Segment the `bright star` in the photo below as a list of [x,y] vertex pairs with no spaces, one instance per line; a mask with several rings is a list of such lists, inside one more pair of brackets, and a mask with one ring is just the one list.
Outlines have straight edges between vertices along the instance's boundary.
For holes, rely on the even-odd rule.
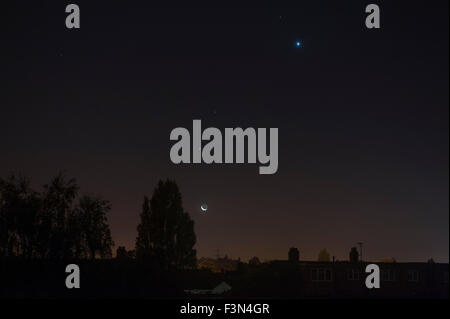
[[297,47],[300,47],[301,46],[301,42],[297,41],[296,44]]

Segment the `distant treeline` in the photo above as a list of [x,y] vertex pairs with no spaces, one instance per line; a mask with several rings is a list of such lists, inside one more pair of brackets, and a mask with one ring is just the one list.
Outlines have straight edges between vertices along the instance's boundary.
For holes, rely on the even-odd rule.
[[[6,258],[17,257],[23,259],[80,259],[111,258],[114,244],[107,220],[107,214],[111,208],[110,202],[98,196],[88,195],[78,195],[80,188],[74,178],[68,178],[61,173],[55,177],[38,192],[30,187],[30,179],[22,176],[12,175],[4,179],[0,178],[0,257]],[[165,268],[196,268],[196,259],[194,223],[182,206],[182,196],[175,181],[159,181],[151,199],[144,197],[136,241],[135,258]],[[118,253],[123,253],[124,248],[120,247]]]
[[110,203],[98,196],[86,195],[78,196],[79,188],[74,178],[68,178],[63,174],[58,174],[39,192],[31,188],[29,178],[12,175],[5,179],[0,179],[0,256],[7,257],[19,257],[29,259],[65,259],[94,258],[98,256],[104,258],[111,257],[113,242],[107,220],[106,215],[110,208]]

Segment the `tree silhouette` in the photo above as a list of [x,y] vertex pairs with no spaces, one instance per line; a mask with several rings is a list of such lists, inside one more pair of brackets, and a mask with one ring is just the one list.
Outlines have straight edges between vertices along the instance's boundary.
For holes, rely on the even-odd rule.
[[138,235],[136,241],[136,257],[142,259],[150,259],[166,269],[175,267],[180,268],[195,267],[196,261],[196,252],[193,248],[196,242],[196,238],[194,230],[194,223],[190,218],[189,214],[185,212],[182,206],[182,197],[177,185],[174,181],[168,180],[164,182],[160,180],[150,200],[145,196],[140,218],[141,220],[138,226]]
[[324,248],[321,250],[320,251],[318,257],[318,261],[324,262],[328,262],[331,261],[329,252]]
[[140,215],[140,219],[141,221],[137,228],[138,232],[138,236],[136,240],[136,254],[137,258],[142,259],[151,259],[154,252],[153,245],[155,230],[153,228],[156,224],[151,222],[150,217],[150,212],[149,199],[145,195],[144,200],[142,207],[142,211]]
[[134,259],[135,257],[135,251],[133,250],[129,250],[128,252],[124,246],[119,246],[116,251],[116,258],[119,260],[125,260]]
[[124,246],[118,246],[118,248],[116,250],[116,258],[119,259],[124,260],[122,259],[127,259],[128,257],[126,249]]
[[47,184],[41,193],[31,190],[29,178],[13,176],[0,180],[0,256],[7,257],[12,257],[16,256],[28,259],[35,258],[52,259],[93,257],[96,253],[103,257],[110,257],[112,243],[109,227],[106,222],[106,215],[110,207],[108,202],[99,198],[85,196],[81,198],[78,204],[74,204],[79,188],[75,180],[66,178],[64,174],[60,173]]
[[70,212],[73,208],[73,203],[77,195],[79,188],[74,178],[67,179],[63,173],[60,173],[51,180],[49,184],[44,185],[44,191],[42,195],[42,206],[40,210],[39,219],[38,236],[37,241],[38,245],[37,249],[39,255],[45,258],[57,259],[66,257],[70,257],[65,235],[66,225],[66,220]]
[[28,178],[11,175],[6,180],[0,179],[0,256],[21,256],[27,258],[32,258],[35,254],[35,250],[38,221],[38,215],[41,202],[37,193],[30,188],[30,182]]
[[78,206],[76,207],[74,216],[81,232],[80,231],[81,243],[80,241],[81,250],[88,252],[91,259],[95,259],[97,254],[103,258],[108,258],[112,256],[112,247],[114,244],[108,224],[106,215],[110,209],[110,202],[99,197],[85,195],[80,198]]
[[177,268],[194,267],[196,266],[196,250],[193,248],[196,242],[196,236],[194,230],[194,221],[190,219],[189,213],[185,212],[180,215],[179,223],[176,232],[175,255],[175,265]]

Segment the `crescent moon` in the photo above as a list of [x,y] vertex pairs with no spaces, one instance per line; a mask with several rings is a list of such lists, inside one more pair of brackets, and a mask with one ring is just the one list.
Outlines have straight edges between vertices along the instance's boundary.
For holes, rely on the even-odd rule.
[[207,206],[208,205],[205,204],[201,205],[201,210],[204,212],[208,211],[207,210]]

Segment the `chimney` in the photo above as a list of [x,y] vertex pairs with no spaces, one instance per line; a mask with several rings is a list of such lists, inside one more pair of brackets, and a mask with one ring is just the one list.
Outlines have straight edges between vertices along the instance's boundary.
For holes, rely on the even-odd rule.
[[357,263],[359,259],[359,254],[356,247],[352,247],[350,252],[349,255],[350,262]]
[[293,263],[298,263],[299,261],[299,250],[297,248],[293,247],[289,249],[288,256],[288,260]]

